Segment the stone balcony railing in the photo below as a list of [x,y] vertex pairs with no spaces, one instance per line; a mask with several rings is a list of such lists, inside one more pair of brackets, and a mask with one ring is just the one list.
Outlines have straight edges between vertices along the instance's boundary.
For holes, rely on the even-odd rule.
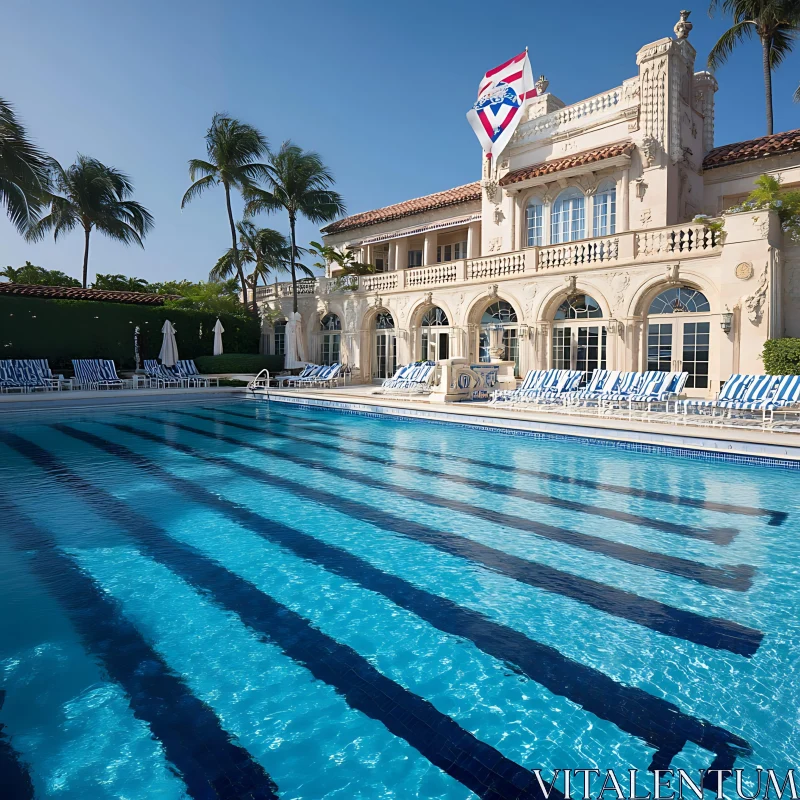
[[[395,271],[367,275],[302,281],[298,286],[298,294],[364,293],[369,294],[419,290],[445,286],[507,280],[529,275],[565,272],[642,264],[674,258],[714,257],[722,252],[722,236],[717,232],[694,222],[665,228],[627,232],[562,244],[528,248],[524,250]],[[257,300],[267,300],[292,296],[291,283],[283,283],[257,289]]]

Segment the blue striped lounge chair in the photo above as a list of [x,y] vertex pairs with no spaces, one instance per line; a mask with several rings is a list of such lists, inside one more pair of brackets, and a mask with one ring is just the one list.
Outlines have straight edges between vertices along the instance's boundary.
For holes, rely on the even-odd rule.
[[585,372],[578,370],[570,370],[556,369],[550,371],[543,381],[539,389],[530,391],[524,396],[520,398],[522,405],[537,405],[546,406],[563,405],[565,398],[578,387]]
[[154,385],[158,388],[166,388],[170,386],[181,386],[184,381],[180,374],[165,367],[159,364],[156,359],[146,359],[144,362],[145,373],[149,381],[151,386]]
[[340,379],[341,370],[343,365],[338,362],[326,368],[327,371],[321,374],[315,381],[315,385],[322,387],[327,386],[329,387],[337,385]]
[[520,386],[513,390],[497,390],[493,392],[489,402],[491,405],[501,402],[513,401],[523,393],[538,387],[548,370],[529,370]]
[[400,366],[390,378],[384,379],[381,385],[373,394],[380,394],[385,392],[398,386],[400,382],[406,378],[417,365],[414,363],[411,364]]
[[278,388],[285,388],[292,382],[308,377],[314,370],[318,370],[320,366],[310,363],[305,365],[299,374],[295,375],[282,375],[274,378]]
[[117,374],[114,362],[109,360],[95,359],[72,359],[77,384],[82,388],[94,389],[107,388],[122,388],[124,384]]
[[599,409],[619,406],[631,396],[639,392],[650,375],[650,372],[621,372],[617,387],[609,392],[602,392],[597,396],[596,401]]
[[62,386],[70,384],[62,375],[54,376],[51,370],[47,359],[23,359],[16,362],[25,370],[31,372],[42,379],[47,388],[55,390],[61,390]]
[[751,410],[752,407],[764,405],[774,393],[775,387],[779,380],[779,376],[765,375],[759,375],[749,385],[740,400],[720,400],[714,408],[720,408],[728,411],[729,417],[736,410],[742,411]]
[[599,395],[603,393],[610,393],[616,390],[620,381],[621,371],[595,370],[589,383],[584,389],[580,389],[571,393],[565,399],[568,405],[573,406],[580,405],[588,400],[593,400]]
[[190,385],[203,386],[207,387],[211,386],[212,380],[217,387],[220,384],[218,378],[213,378],[200,374],[194,361],[190,359],[179,360],[176,365],[179,373],[187,379]]
[[646,378],[640,387],[627,398],[628,410],[632,412],[635,405],[645,405],[648,412],[652,411],[652,406],[657,403],[667,403],[681,393],[688,377],[688,373],[653,371],[646,373]]
[[762,402],[755,410],[762,411],[764,420],[766,423],[768,414],[770,423],[774,422],[774,411],[779,410],[795,410],[800,411],[800,375],[788,375],[780,377],[773,394],[770,398]]
[[5,391],[11,391],[30,392],[38,390],[45,391],[59,386],[53,386],[53,381],[45,377],[41,372],[39,366],[31,360],[4,360],[4,364],[2,381]]
[[716,398],[711,400],[696,398],[691,398],[675,403],[675,413],[683,412],[684,416],[688,416],[689,410],[693,409],[699,412],[703,410],[713,410],[721,401],[733,401],[742,400],[747,389],[756,377],[755,375],[739,374],[733,374],[725,383],[722,389]]
[[336,380],[341,366],[338,362],[332,365],[321,365],[304,377],[299,376],[294,383],[299,387],[306,387],[330,384]]
[[310,385],[315,379],[319,377],[326,368],[324,365],[310,365],[310,369],[304,368],[301,373],[295,376],[291,376],[284,382],[287,387],[293,386],[296,387],[303,385]]
[[435,362],[427,361],[420,364],[414,365],[414,368],[402,378],[398,382],[395,386],[390,388],[389,391],[394,394],[406,394],[425,393],[430,391],[432,382],[435,375],[436,366]]
[[0,360],[0,391],[8,393],[13,392],[18,392],[23,393],[27,390],[23,382],[21,382],[13,367],[13,362],[10,360]]

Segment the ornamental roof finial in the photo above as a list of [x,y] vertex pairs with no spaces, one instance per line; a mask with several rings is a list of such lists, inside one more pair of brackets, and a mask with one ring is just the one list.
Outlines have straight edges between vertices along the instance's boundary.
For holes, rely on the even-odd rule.
[[692,11],[688,10],[680,10],[680,18],[674,27],[674,31],[677,39],[679,40],[688,39],[689,34],[693,27],[692,23],[687,20]]

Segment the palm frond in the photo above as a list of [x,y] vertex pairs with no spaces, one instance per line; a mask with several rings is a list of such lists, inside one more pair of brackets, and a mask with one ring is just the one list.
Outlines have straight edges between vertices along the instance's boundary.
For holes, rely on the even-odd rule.
[[202,176],[217,175],[217,168],[215,165],[200,159],[189,159],[189,168],[190,180],[194,182],[198,174]]
[[800,85],[798,85],[798,87],[795,91],[793,95],[793,101],[796,102],[800,102]]
[[732,27],[725,31],[710,51],[707,62],[710,69],[715,70],[724,64],[733,52],[737,44],[747,38],[751,37],[756,31],[755,23],[751,20],[743,20],[735,23]]
[[214,175],[208,175],[194,182],[185,193],[180,204],[182,209],[196,197],[203,193],[207,189],[216,184],[217,180]]

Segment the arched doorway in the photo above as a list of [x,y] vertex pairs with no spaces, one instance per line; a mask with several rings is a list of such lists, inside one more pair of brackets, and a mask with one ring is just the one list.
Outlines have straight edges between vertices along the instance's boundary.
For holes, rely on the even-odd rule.
[[559,306],[554,315],[552,334],[551,368],[580,370],[590,374],[596,369],[605,369],[607,362],[607,330],[602,309],[595,299],[585,294],[578,294],[567,298]]
[[684,371],[688,373],[686,390],[697,390],[695,394],[703,394],[708,390],[711,355],[710,341],[711,329],[710,303],[703,293],[689,286],[684,285],[671,287],[661,292],[651,301],[647,313],[647,324],[646,369],[662,371]]
[[450,335],[448,318],[445,312],[439,306],[431,306],[424,312],[420,322],[420,351],[419,356],[421,360],[431,360],[435,361],[449,358]]
[[479,327],[478,352],[478,361],[483,362],[489,362],[492,358],[491,350],[496,348],[502,350],[501,359],[507,361],[513,361],[515,365],[515,374],[519,375],[519,337],[518,316],[512,305],[504,300],[497,300],[486,308],[481,317]]
[[395,323],[391,313],[386,310],[381,310],[375,316],[373,322],[373,362],[372,375],[373,379],[382,380],[392,376],[396,370],[396,332]]
[[319,342],[320,363],[324,365],[332,365],[340,362],[341,358],[341,320],[337,314],[329,313],[323,317],[320,323]]

